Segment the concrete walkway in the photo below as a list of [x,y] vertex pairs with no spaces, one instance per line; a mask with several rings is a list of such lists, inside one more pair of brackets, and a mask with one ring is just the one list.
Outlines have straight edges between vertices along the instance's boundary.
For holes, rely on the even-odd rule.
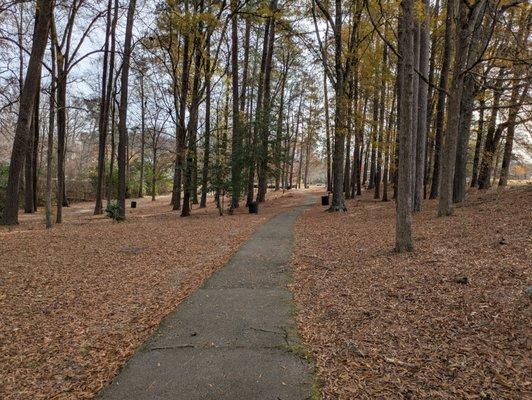
[[100,393],[98,399],[115,400],[167,400],[303,400],[311,398],[312,378],[312,367],[302,356],[293,317],[292,294],[285,286],[290,280],[290,263],[292,251],[294,221],[306,205],[302,205],[289,212],[276,216],[260,227],[223,268],[219,270],[162,322],[154,335],[141,347],[111,384]]

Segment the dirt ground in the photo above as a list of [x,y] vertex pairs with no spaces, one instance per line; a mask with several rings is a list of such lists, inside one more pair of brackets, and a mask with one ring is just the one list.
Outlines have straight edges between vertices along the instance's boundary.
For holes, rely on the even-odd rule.
[[458,206],[452,217],[436,218],[436,201],[426,201],[422,212],[414,216],[413,226],[415,251],[409,254],[393,253],[395,221],[394,203],[373,200],[371,192],[348,202],[348,214],[328,214],[321,205],[314,207],[301,216],[296,226],[295,278],[294,287],[298,310],[298,322],[304,340],[309,346],[317,364],[317,380],[325,400],[373,399],[532,399],[532,366],[531,337],[532,319],[531,294],[526,291],[532,284],[532,185],[485,192],[471,191],[465,204]]
[[159,197],[155,203],[143,198],[136,209],[128,209],[127,222],[117,223],[102,216],[92,217],[92,203],[81,203],[65,209],[65,222],[47,231],[44,226],[42,211],[35,215],[21,215],[21,224],[14,228],[0,227],[0,399],[79,399],[90,398],[113,377],[138,346],[149,336],[155,326],[210,274],[223,265],[258,226],[274,215],[302,201],[303,191],[293,190],[285,193],[269,193],[266,204],[261,204],[259,215],[249,215],[244,207],[237,210],[236,215],[219,217],[212,203],[204,210],[194,209],[191,217],[181,218],[178,212],[170,212],[169,197]]

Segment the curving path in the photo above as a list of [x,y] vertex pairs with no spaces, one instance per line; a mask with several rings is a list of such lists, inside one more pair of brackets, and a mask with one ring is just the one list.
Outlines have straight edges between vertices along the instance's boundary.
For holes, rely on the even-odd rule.
[[303,400],[311,398],[312,384],[312,368],[301,350],[293,317],[294,311],[291,292],[285,287],[290,280],[290,265],[293,242],[293,224],[300,213],[308,203],[276,216],[260,227],[223,268],[219,270],[162,322],[156,332],[136,353],[116,378],[97,397],[106,400],[167,400]]

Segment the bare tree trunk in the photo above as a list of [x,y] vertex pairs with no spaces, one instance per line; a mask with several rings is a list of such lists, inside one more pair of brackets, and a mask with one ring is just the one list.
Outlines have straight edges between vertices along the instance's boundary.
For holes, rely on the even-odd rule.
[[128,89],[130,62],[132,49],[132,34],[136,4],[136,0],[130,0],[127,15],[125,35],[124,46],[124,50],[121,80],[121,93],[119,109],[119,124],[118,128],[119,132],[118,157],[118,196],[119,214],[121,219],[125,219],[126,178],[126,161],[127,129],[128,93]]
[[[498,185],[503,187],[507,185],[511,160],[516,123],[516,119],[519,106],[517,106],[517,110],[512,110],[510,116],[511,118],[508,125],[504,150],[504,153],[500,173],[500,179]],[[528,92],[529,84],[525,84],[524,90],[523,94]]]
[[[109,110],[111,98],[109,93],[112,89],[114,62],[115,31],[117,20],[117,8],[115,8],[115,13],[111,22],[112,0],[109,0],[107,8],[106,37],[105,37],[101,92],[99,122],[98,126],[99,132],[98,162],[97,171],[96,197],[94,215],[102,214],[103,183],[105,172],[105,155],[107,134],[108,126]],[[111,55],[109,53],[109,35],[113,41]],[[113,32],[111,35],[111,25],[113,28]],[[112,61],[109,63],[109,55]]]
[[[486,189],[490,187],[490,179],[493,157],[498,144],[495,139],[500,100],[502,93],[502,81],[499,79],[498,82],[497,86],[494,90],[493,104],[490,118],[487,130],[486,139],[481,161],[478,179],[478,185],[479,189]],[[512,93],[510,102],[515,103],[517,100],[518,92],[514,89]],[[498,78],[503,76],[502,69]]]
[[24,161],[24,154],[30,135],[30,129],[36,94],[41,76],[42,62],[48,37],[53,5],[53,0],[39,0],[37,4],[38,13],[36,19],[33,37],[33,42],[26,75],[20,96],[20,104],[12,150],[9,171],[6,193],[6,202],[4,212],[4,223],[7,225],[13,225],[18,224],[18,201],[20,177]]
[[414,71],[414,43],[413,0],[403,0],[401,6],[403,11],[402,20],[401,48],[400,53],[402,55],[400,84],[401,92],[401,105],[399,135],[399,154],[397,180],[396,225],[396,241],[395,248],[396,252],[413,251],[413,246],[411,228],[412,193],[411,158],[413,132],[412,127],[412,102],[414,95],[413,79]]
[[144,183],[145,145],[145,104],[144,81],[144,71],[142,71],[140,79],[141,111],[141,142],[140,165],[140,171],[139,184],[138,197],[140,198],[144,197]]
[[368,190],[373,190],[375,186],[376,164],[376,148],[378,144],[378,121],[379,109],[378,92],[376,87],[374,91],[373,104],[373,118],[371,132],[370,136],[371,148],[370,164],[369,171],[369,175]]
[[32,161],[32,183],[31,181],[33,198],[32,200],[33,206],[33,212],[37,212],[38,202],[38,152],[39,148],[40,128],[40,119],[39,115],[40,105],[40,91],[41,81],[39,78],[39,89],[36,94],[36,98],[34,108],[33,125],[34,131]]
[[55,49],[52,43],[50,47],[51,59],[51,73],[50,84],[49,107],[49,114],[48,137],[47,145],[46,168],[46,184],[45,207],[46,228],[49,229],[52,227],[52,170],[53,154],[55,119],[56,80],[55,61]]
[[[194,75],[192,87],[192,99],[189,113],[188,138],[187,158],[183,191],[183,196],[182,217],[189,216],[191,212],[191,198],[194,197],[192,191],[196,190],[193,184],[194,172],[197,168],[195,161],[196,154],[195,149],[196,145],[197,129],[199,112],[200,96],[199,89],[201,70],[202,53],[200,47],[200,36],[202,29],[201,23],[194,40]],[[233,135],[235,134],[234,127],[235,118],[234,115],[236,105],[236,112],[238,115],[238,94],[236,97],[233,91]]]
[[393,115],[393,111],[395,106],[396,100],[396,85],[394,85],[393,95],[391,107],[389,113],[386,131],[386,136],[383,150],[385,155],[384,165],[383,180],[383,190],[382,201],[387,203],[388,199],[388,183],[390,166],[390,162],[392,155],[392,148],[391,143],[392,137]]
[[466,75],[464,82],[464,87],[462,95],[460,110],[459,136],[457,146],[455,166],[455,171],[453,183],[453,202],[456,203],[463,202],[466,197],[466,182],[467,170],[466,172],[467,162],[468,144],[469,140],[475,90],[475,85],[472,76]]
[[[267,54],[264,72],[264,92],[261,122],[261,133],[260,137],[261,141],[260,146],[258,168],[258,190],[256,202],[264,202],[266,197],[268,176],[268,152],[269,128],[271,113],[271,86],[272,60],[274,48],[275,30],[275,26],[276,22],[273,16],[270,19],[270,25],[268,43]],[[271,5],[272,12],[277,9],[277,0],[272,0]]]
[[207,203],[208,184],[209,174],[210,152],[211,125],[210,121],[211,115],[211,95],[210,48],[210,38],[208,38],[206,42],[205,79],[206,100],[205,101],[205,126],[204,147],[204,151],[202,175],[202,187],[200,203],[200,208],[205,208]]
[[461,101],[464,83],[464,70],[467,63],[471,42],[472,33],[477,21],[478,16],[481,10],[484,10],[484,0],[480,0],[468,11],[466,4],[462,2],[459,3],[459,14],[456,16],[457,32],[455,36],[455,57],[453,71],[453,77],[449,95],[449,104],[447,112],[447,134],[444,142],[441,177],[440,192],[440,198],[438,206],[438,215],[443,216],[452,215],[453,207],[452,197],[456,155],[459,130]]
[[[24,213],[34,213],[34,206],[33,199],[34,201],[32,180],[33,176],[33,160],[34,138],[33,132],[35,131],[35,105],[33,106],[32,115],[30,127],[30,133],[27,141],[25,153],[24,178]],[[36,92],[35,99],[35,104],[37,103],[37,98],[38,96]],[[39,91],[41,89],[36,89]]]
[[323,80],[324,102],[325,120],[326,140],[326,159],[327,167],[326,165],[327,181],[327,192],[332,192],[332,187],[331,164],[331,154],[330,121],[328,98],[328,92],[327,77],[324,69],[323,76]]
[[480,154],[482,146],[483,135],[484,125],[484,114],[485,100],[481,99],[479,103],[479,107],[480,107],[478,123],[476,142],[472,171],[471,187],[476,187],[478,180],[478,169],[480,161]]
[[383,153],[384,131],[385,106],[386,100],[386,91],[387,87],[385,74],[387,69],[387,53],[388,47],[384,43],[383,47],[383,51],[381,71],[381,89],[380,98],[379,121],[378,133],[377,148],[377,154],[375,178],[375,186],[374,199],[380,199],[380,191],[382,176]]
[[337,212],[342,212],[347,211],[345,201],[343,187],[344,179],[343,174],[344,162],[345,140],[347,133],[347,120],[346,122],[348,102],[346,94],[345,81],[345,72],[342,63],[342,2],[341,0],[335,0],[335,30],[334,34],[335,44],[335,61],[336,83],[335,93],[336,97],[335,128],[335,132],[333,160],[333,192],[332,203],[328,211]]
[[[183,34],[183,55],[182,64],[180,101],[176,108],[177,118],[176,156],[174,170],[172,198],[171,202],[174,210],[180,209],[181,205],[181,197],[182,175],[185,158],[186,130],[185,121],[186,103],[188,95],[190,68],[190,56],[189,52],[190,42],[190,34],[188,31]],[[188,0],[185,0],[185,11],[188,12]]]
[[439,196],[440,173],[440,162],[442,155],[443,132],[445,115],[446,93],[448,85],[448,79],[452,50],[452,35],[453,13],[454,0],[447,0],[446,12],[444,44],[444,50],[442,60],[442,66],[440,76],[438,96],[436,110],[436,119],[434,161],[433,171],[431,185],[430,199],[434,199]]
[[231,163],[231,186],[232,192],[230,210],[230,214],[235,209],[239,207],[239,201],[241,189],[242,150],[242,138],[240,125],[239,88],[238,65],[238,23],[237,16],[238,0],[231,0],[231,11],[232,9],[231,24],[232,31],[231,38],[231,68],[232,90],[232,140]]
[[[413,211],[417,212],[421,211],[423,196],[426,150],[427,126],[428,96],[428,84],[422,79],[418,79],[418,108],[416,113],[418,118],[417,127],[417,138],[415,158],[416,172],[414,182]],[[420,32],[419,69],[420,73],[423,77],[427,77],[429,70],[429,12],[429,4],[428,0],[423,1],[426,17],[421,21],[419,30]]]

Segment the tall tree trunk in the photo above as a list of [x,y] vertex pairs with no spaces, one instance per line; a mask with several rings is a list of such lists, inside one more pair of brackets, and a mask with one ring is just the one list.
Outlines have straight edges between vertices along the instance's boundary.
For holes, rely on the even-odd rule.
[[388,182],[390,166],[390,162],[392,155],[392,149],[391,142],[392,138],[393,116],[393,111],[395,106],[396,98],[396,85],[394,85],[393,96],[391,106],[388,117],[386,132],[386,136],[383,150],[385,155],[383,177],[383,190],[382,201],[387,203],[388,199]]
[[[30,134],[28,137],[25,153],[24,178],[24,213],[34,213],[34,208],[33,183],[33,171],[34,167],[33,162],[33,151],[35,146],[34,141],[35,121],[35,105],[34,106],[32,112],[32,117],[30,127]],[[35,100],[36,105],[37,103],[37,99],[38,95],[36,93]]]
[[474,157],[473,161],[472,172],[471,187],[476,187],[478,180],[478,169],[480,161],[480,154],[482,146],[484,125],[484,116],[485,100],[481,98],[479,105],[480,108],[479,115],[477,133]]
[[381,70],[381,79],[379,116],[379,120],[377,144],[377,154],[375,178],[375,186],[374,199],[380,199],[380,191],[382,176],[383,153],[385,109],[387,84],[386,83],[387,59],[387,51],[388,47],[384,43],[383,48],[383,52]]
[[368,190],[373,190],[375,186],[376,163],[376,159],[378,142],[378,127],[379,105],[378,91],[375,87],[373,94],[373,117],[370,137],[371,147],[371,154],[369,163],[369,173]]
[[35,100],[41,75],[42,61],[45,50],[51,19],[53,4],[53,0],[38,0],[37,7],[38,12],[36,18],[32,47],[26,74],[19,101],[20,104],[12,150],[9,171],[6,193],[6,200],[4,212],[4,223],[7,225],[13,225],[18,224],[18,208],[20,176],[24,161],[24,154],[31,133],[30,129]]
[[[176,142],[176,156],[175,160],[172,198],[171,202],[174,210],[180,209],[181,203],[181,193],[183,165],[185,160],[186,144],[186,128],[185,121],[186,103],[188,95],[190,68],[190,34],[188,31],[183,34],[183,53],[182,62],[181,85],[181,91],[179,104],[176,104],[177,123]],[[185,0],[185,12],[188,12],[188,0]]]
[[438,216],[444,216],[451,215],[453,210],[452,195],[458,137],[459,133],[460,115],[460,110],[464,81],[464,74],[471,45],[471,39],[480,11],[484,9],[485,0],[480,0],[469,10],[464,2],[460,2],[458,8],[458,15],[456,16],[455,55],[453,70],[453,76],[449,96],[449,104],[447,112],[447,134],[444,141],[441,176],[440,193],[440,198],[438,206]]
[[452,33],[454,0],[447,0],[445,25],[444,44],[444,49],[442,59],[442,65],[440,75],[439,85],[440,89],[437,96],[436,117],[434,160],[433,171],[431,185],[430,199],[434,199],[439,196],[440,173],[440,164],[442,156],[443,131],[444,127],[446,96],[452,51]]
[[342,26],[343,22],[342,11],[342,0],[335,0],[335,30],[334,34],[335,46],[335,63],[336,85],[335,91],[336,99],[334,150],[333,155],[333,192],[332,203],[328,211],[338,212],[342,212],[346,211],[345,201],[343,187],[344,179],[343,174],[344,162],[345,140],[348,130],[346,124],[348,101],[346,94],[345,73],[342,63]]
[[[97,173],[96,196],[94,215],[102,214],[102,210],[103,184],[105,172],[105,155],[110,103],[111,99],[110,94],[112,87],[114,64],[115,31],[117,20],[117,8],[115,8],[115,13],[111,21],[112,7],[112,0],[109,0],[107,9],[106,36],[105,37],[101,95],[100,103],[98,128],[99,132],[98,160]],[[109,35],[113,41],[111,55],[109,53]],[[113,28],[113,32],[111,35],[111,25]],[[111,62],[108,60],[111,56]]]
[[[522,105],[520,104],[513,107],[510,112],[505,144],[503,158],[500,173],[500,177],[498,185],[503,187],[507,186],[513,146],[514,137],[515,135],[516,119],[519,108]],[[528,92],[529,84],[527,83],[523,90],[522,99],[524,94]]]
[[396,252],[413,251],[413,246],[411,230],[412,191],[411,166],[412,137],[414,133],[412,129],[412,102],[414,95],[413,79],[414,71],[414,45],[413,0],[403,0],[401,4],[402,10],[401,33],[400,54],[402,55],[400,84],[401,92],[401,103],[399,133],[399,151],[397,181],[396,226],[396,239],[395,248]]
[[[198,33],[194,40],[194,75],[192,87],[192,99],[189,114],[187,159],[186,163],[184,184],[183,191],[183,196],[182,217],[189,216],[191,212],[191,199],[193,199],[193,190],[196,190],[193,183],[194,177],[194,170],[198,170],[195,160],[196,154],[195,150],[196,146],[197,130],[199,113],[200,95],[199,87],[200,83],[202,53],[200,48],[201,40]],[[234,91],[233,93],[233,107],[237,106],[236,111],[238,115],[238,95],[235,100]],[[202,29],[200,24],[199,33]],[[233,124],[235,120],[233,114]],[[235,126],[233,125],[233,135]],[[233,113],[235,112],[235,108],[233,108]]]
[[140,83],[141,110],[141,142],[140,165],[139,188],[138,193],[138,197],[140,198],[144,197],[144,180],[145,158],[145,106],[144,79],[144,72],[141,72]]
[[211,94],[210,49],[210,38],[207,38],[206,44],[205,76],[205,88],[206,92],[205,107],[205,124],[204,147],[203,165],[202,174],[202,187],[200,203],[200,208],[205,208],[207,203],[208,184],[209,176],[210,151],[211,125]]
[[286,84],[286,80],[288,71],[288,66],[281,78],[280,101],[278,116],[277,121],[276,134],[274,150],[275,172],[275,189],[277,192],[280,188],[281,169],[282,155],[282,145],[284,109],[285,88]]
[[[268,153],[269,131],[271,112],[271,75],[273,66],[272,61],[274,46],[276,20],[272,15],[270,24],[267,55],[265,64],[264,83],[264,90],[263,105],[261,115],[261,133],[260,137],[261,141],[260,146],[258,168],[258,185],[257,202],[264,202],[266,197],[268,176]],[[272,12],[275,13],[277,6],[277,0],[272,0],[271,5]]]
[[[495,140],[500,100],[502,93],[502,82],[499,78],[496,88],[494,90],[493,104],[490,118],[487,130],[486,139],[483,151],[478,178],[478,185],[479,189],[486,189],[490,187],[490,179],[493,160],[497,146],[496,140]],[[517,101],[518,92],[514,89],[512,92],[510,103]],[[502,72],[500,72],[498,78],[502,77]]]
[[37,212],[38,202],[38,166],[39,168],[38,159],[39,142],[40,134],[40,118],[39,114],[40,108],[40,88],[41,84],[39,79],[39,89],[36,94],[36,98],[34,108],[34,114],[32,122],[34,130],[32,161],[32,191],[33,197],[32,201],[33,205],[33,212]]
[[249,166],[248,177],[247,204],[248,205],[253,202],[256,163],[258,163],[257,156],[257,147],[263,121],[263,115],[264,111],[263,107],[264,87],[264,81],[269,50],[269,45],[270,29],[272,29],[273,22],[272,18],[267,18],[265,21],[264,36],[263,41],[261,63],[260,67],[257,94],[257,98],[254,124],[253,129],[253,134],[251,140],[251,154]]
[[123,55],[123,59],[121,81],[121,92],[119,108],[119,124],[118,128],[119,132],[118,155],[118,196],[119,214],[121,219],[125,219],[126,180],[126,157],[127,135],[128,135],[127,128],[128,94],[128,89],[130,62],[132,49],[132,34],[136,4],[136,0],[130,0],[127,15]]
[[[426,150],[426,141],[428,128],[427,123],[428,99],[428,84],[422,79],[418,79],[418,90],[417,94],[418,102],[418,108],[416,112],[417,121],[417,134],[415,160],[416,168],[416,172],[414,182],[413,211],[417,212],[421,211],[423,195],[425,166]],[[429,42],[430,38],[429,33],[429,4],[428,0],[423,1],[425,12],[425,18],[421,21],[419,30],[420,32],[419,67],[419,71],[422,76],[426,78],[429,73]]]
[[464,82],[464,87],[462,95],[460,111],[459,136],[457,146],[455,166],[455,171],[453,183],[453,202],[456,203],[463,202],[466,197],[466,193],[467,159],[471,120],[472,118],[475,88],[475,84],[471,75],[466,75]]
[[331,159],[331,148],[330,121],[328,97],[328,88],[326,72],[324,69],[323,74],[323,84],[324,102],[325,120],[326,142],[326,161],[327,165],[326,167],[327,181],[327,192],[332,192]]
[[[511,107],[509,111],[507,121],[499,124],[495,131],[492,127],[492,123],[491,119],[488,129],[478,180],[479,185],[479,189],[488,189],[491,185],[491,178],[493,158],[496,154],[503,130],[508,129],[507,140],[509,135],[513,140],[518,111],[524,102],[528,93],[528,83],[524,86],[523,91],[519,95],[520,85],[516,83],[511,92],[510,101]],[[492,118],[496,118],[497,113],[495,107],[498,106],[498,100],[496,106],[494,98],[494,108],[492,112]],[[497,159],[495,166],[499,163]],[[496,93],[497,97],[501,95]]]
[[52,43],[50,47],[51,59],[51,73],[50,84],[49,107],[49,114],[48,137],[47,145],[46,168],[46,184],[45,207],[46,228],[49,229],[52,227],[52,169],[53,155],[55,119],[56,80],[55,61],[55,49]]
[[232,30],[231,39],[231,68],[232,90],[232,140],[231,163],[231,185],[232,193],[231,197],[230,214],[235,209],[239,207],[239,203],[241,188],[242,150],[242,138],[240,124],[239,88],[238,65],[238,23],[237,16],[238,0],[231,0],[231,9],[232,13],[231,20],[231,26]]

